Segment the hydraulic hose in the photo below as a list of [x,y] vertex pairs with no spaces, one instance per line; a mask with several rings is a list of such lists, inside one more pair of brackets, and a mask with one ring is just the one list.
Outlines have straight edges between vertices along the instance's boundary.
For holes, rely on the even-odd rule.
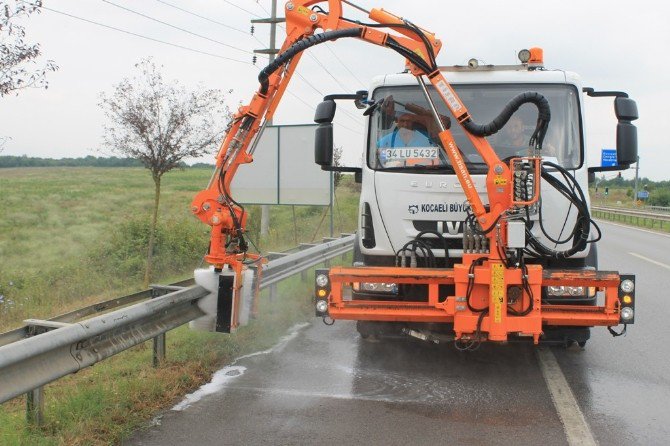
[[551,116],[549,103],[545,97],[539,93],[535,92],[526,92],[518,95],[511,99],[496,118],[488,124],[478,124],[469,119],[463,122],[464,128],[469,132],[477,136],[489,136],[499,131],[508,121],[517,110],[525,103],[531,103],[535,104],[538,110],[538,119],[536,129],[531,140],[532,145],[537,144],[541,147]]
[[[529,247],[533,249],[537,255],[543,257],[560,259],[570,257],[576,253],[582,251],[586,248],[587,244],[593,242],[588,240],[592,223],[597,228],[591,218],[584,193],[574,177],[566,169],[552,162],[544,161],[541,173],[541,178],[554,188],[577,208],[577,218],[575,226],[571,232],[573,243],[571,248],[564,250],[556,250],[543,245],[532,233],[527,227],[526,232],[529,242]],[[552,175],[544,166],[552,168],[560,172],[569,184],[567,185]]]
[[363,28],[349,28],[341,30],[328,31],[310,36],[297,41],[282,53],[278,55],[276,59],[265,67],[259,74],[258,78],[261,85],[260,94],[266,94],[269,87],[269,76],[277,70],[297,54],[313,46],[329,41],[335,40],[344,37],[361,37]]

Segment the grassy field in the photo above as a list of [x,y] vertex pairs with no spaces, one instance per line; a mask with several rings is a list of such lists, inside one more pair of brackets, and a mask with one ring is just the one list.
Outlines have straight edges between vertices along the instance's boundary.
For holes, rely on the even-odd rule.
[[[0,332],[19,326],[25,318],[45,318],[114,296],[126,294],[141,288],[153,186],[147,171],[137,168],[24,168],[0,170]],[[312,284],[294,280],[281,284],[280,298],[272,302],[261,299],[259,320],[232,336],[194,332],[183,327],[168,334],[168,362],[159,369],[151,368],[151,344],[142,345],[46,387],[46,424],[39,429],[25,425],[24,399],[18,398],[0,407],[0,444],[115,444],[130,431],[150,419],[157,411],[174,403],[180,396],[207,381],[212,372],[237,355],[271,346],[282,332],[296,322],[309,319],[312,312],[309,300]],[[189,214],[189,204],[194,194],[207,184],[211,172],[205,168],[171,172],[164,177],[154,281],[163,283],[190,276],[206,250],[208,229]],[[250,235],[262,251],[279,250],[328,235],[328,219],[321,206],[272,207],[270,234],[264,240],[258,237],[259,208],[248,206]],[[334,215],[336,233],[354,231],[356,224],[358,191],[349,177],[337,191],[337,205]]]
[[[149,218],[153,201],[153,183],[146,170],[138,168],[22,168],[24,169],[0,169],[0,297],[0,332],[18,325],[26,318],[45,318],[86,303],[138,289],[144,265]],[[206,250],[209,229],[190,215],[190,203],[195,193],[206,185],[211,173],[208,169],[189,169],[169,173],[164,177],[155,260],[156,281],[188,277],[201,260]],[[271,208],[271,230],[266,240],[258,237],[259,206],[248,206],[250,236],[263,251],[284,249],[295,245],[295,240],[303,243],[329,234],[328,216],[317,230],[326,208],[314,206],[277,206]],[[358,196],[348,181],[348,186],[340,187],[334,217],[336,233],[355,230]]]

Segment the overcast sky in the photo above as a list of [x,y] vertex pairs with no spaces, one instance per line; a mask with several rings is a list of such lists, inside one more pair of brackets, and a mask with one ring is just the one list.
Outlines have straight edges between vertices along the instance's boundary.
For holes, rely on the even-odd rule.
[[[100,92],[108,92],[123,78],[132,75],[135,63],[150,55],[164,68],[164,78],[178,80],[190,88],[201,86],[225,90],[230,106],[249,101],[257,87],[256,77],[263,60],[251,65],[252,51],[269,45],[269,25],[257,24],[254,38],[249,33],[250,19],[268,16],[272,0],[45,0],[43,6],[100,24],[94,24],[46,9],[25,22],[28,42],[39,42],[44,57],[56,61],[60,70],[49,75],[49,90],[28,90],[0,99],[0,136],[9,137],[2,154],[61,158],[99,154],[104,117],[98,105]],[[543,47],[546,67],[564,69],[580,73],[585,85],[601,90],[626,90],[637,102],[641,118],[637,121],[641,162],[640,174],[656,180],[669,178],[670,148],[663,130],[668,128],[670,89],[668,85],[670,34],[670,6],[664,1],[593,1],[481,0],[477,2],[436,1],[356,0],[364,8],[382,7],[436,33],[444,45],[437,62],[441,65],[465,64],[472,57],[494,64],[515,64],[518,50],[534,46]],[[276,115],[276,124],[312,123],[313,109],[325,94],[364,89],[374,75],[402,71],[404,61],[394,52],[361,42],[342,40],[308,50],[312,54],[303,57],[298,72],[307,82],[296,75]],[[615,148],[615,121],[611,98],[587,101],[587,150],[591,166],[598,163],[601,148]],[[345,159],[354,164],[363,148],[362,119],[352,106],[347,113],[339,112],[336,121],[336,144],[345,147]],[[107,28],[101,24],[205,53],[190,51]],[[113,5],[117,4],[200,36],[190,34]],[[345,5],[346,17],[364,18]],[[208,21],[169,5],[177,6],[212,20]],[[284,30],[278,29],[278,43],[283,40]],[[283,2],[279,2],[279,12],[283,14]]]

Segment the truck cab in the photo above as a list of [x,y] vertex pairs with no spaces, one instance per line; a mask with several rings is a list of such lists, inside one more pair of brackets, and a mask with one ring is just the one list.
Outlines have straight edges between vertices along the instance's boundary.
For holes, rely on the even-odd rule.
[[[407,73],[378,76],[373,80],[366,98],[367,103],[365,131],[366,149],[357,177],[362,182],[357,233],[354,249],[354,267],[450,268],[463,262],[464,253],[487,252],[486,239],[468,232],[466,220],[473,215],[461,185],[437,135],[438,131],[430,106],[435,106],[443,124],[450,129],[480,197],[487,206],[487,166],[436,90],[428,86],[429,101],[414,75]],[[513,97],[528,91],[539,93],[550,102],[551,116],[542,151],[542,158],[570,172],[580,189],[587,191],[590,176],[603,168],[587,166],[584,109],[584,96],[615,96],[615,113],[620,122],[617,131],[618,170],[625,169],[636,160],[636,133],[630,121],[637,118],[636,104],[621,92],[596,92],[583,86],[579,75],[569,71],[544,69],[541,63],[500,66],[481,66],[474,60],[467,66],[440,67],[442,73],[476,122],[493,121]],[[526,230],[545,245],[559,250],[570,247],[579,215],[574,205],[556,189],[541,179],[539,202],[525,209]],[[537,109],[531,104],[523,104],[498,132],[486,138],[500,159],[506,163],[515,158],[533,156],[529,141],[536,127]],[[363,281],[352,284],[351,299],[356,300],[424,302],[427,298],[428,286]],[[596,243],[589,243],[586,248],[567,257],[538,256],[528,247],[522,250],[525,262],[539,264],[545,269],[558,268],[565,270],[597,270]],[[542,303],[550,305],[597,305],[597,295],[595,286],[542,286]],[[589,327],[562,327],[554,330],[561,341],[575,340],[582,343],[589,337]],[[325,170],[338,170],[328,163],[328,151],[319,147],[333,143],[317,131],[316,159]],[[372,334],[381,324],[377,322],[358,321],[361,334]],[[562,182],[566,182],[564,175],[557,169],[546,166],[547,173]],[[454,295],[454,286],[442,284],[439,295]],[[588,234],[589,242],[596,242],[601,235],[596,228]],[[545,337],[553,330],[549,327],[545,327]],[[583,199],[589,205],[588,192]]]

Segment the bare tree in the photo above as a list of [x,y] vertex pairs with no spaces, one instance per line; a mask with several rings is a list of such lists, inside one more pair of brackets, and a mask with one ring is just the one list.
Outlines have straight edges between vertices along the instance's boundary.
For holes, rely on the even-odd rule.
[[4,149],[4,147],[8,141],[12,140],[12,138],[8,136],[0,136],[0,152],[1,154]]
[[160,197],[161,178],[167,172],[179,166],[185,158],[198,157],[215,149],[221,138],[230,113],[219,90],[188,91],[176,81],[166,82],[152,59],[148,58],[135,65],[139,72],[135,77],[123,79],[109,95],[102,93],[100,104],[111,124],[105,126],[103,140],[105,145],[114,152],[140,160],[151,173],[155,185],[154,208],[151,222],[144,281],[147,286],[152,276],[152,260]]
[[[343,149],[342,146],[335,146],[333,154],[333,165],[338,167],[342,166],[341,158]],[[338,187],[341,181],[342,177],[342,172],[333,172],[333,187],[336,188]]]
[[26,35],[24,26],[19,24],[20,20],[27,17],[33,13],[39,13],[42,5],[42,0],[35,0],[31,2],[17,0],[0,2],[0,97],[21,89],[30,87],[47,88],[46,75],[47,71],[55,71],[58,67],[53,61],[49,60],[41,67],[37,67],[35,59],[41,54],[39,44],[29,44],[24,41]]

